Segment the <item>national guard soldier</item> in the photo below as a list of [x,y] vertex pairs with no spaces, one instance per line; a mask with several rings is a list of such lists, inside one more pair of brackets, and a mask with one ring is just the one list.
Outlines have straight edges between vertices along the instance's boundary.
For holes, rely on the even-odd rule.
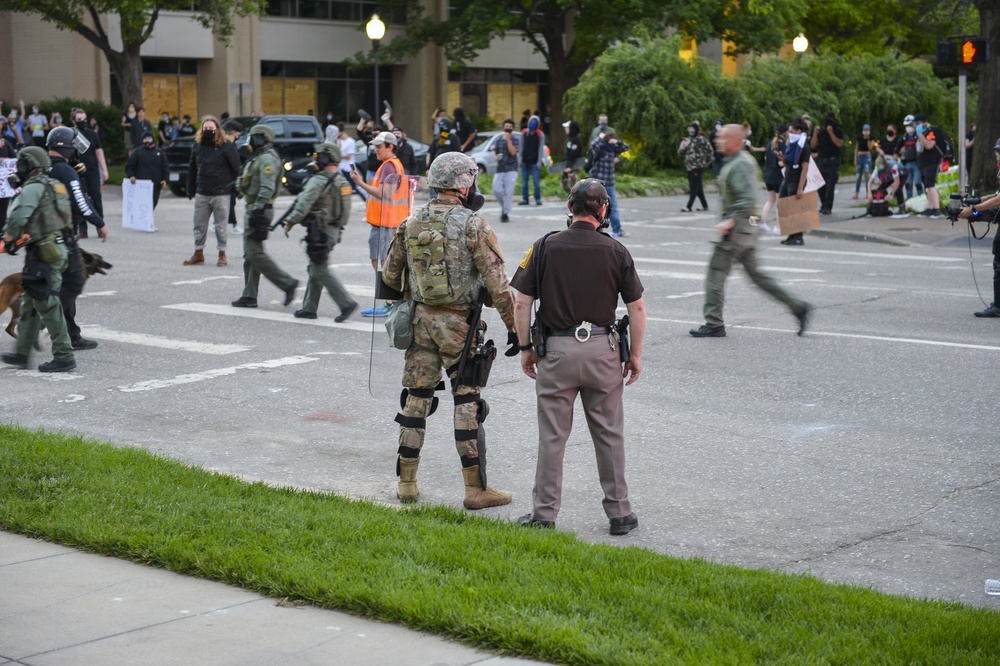
[[[86,183],[78,176],[78,169],[86,170],[81,161],[81,155],[89,151],[91,144],[76,128],[58,127],[49,132],[46,143],[52,165],[49,174],[65,186],[69,195],[74,229],[86,228],[88,222],[94,225],[98,236],[105,243],[108,238],[108,227],[86,191]],[[82,337],[81,330],[76,321],[76,302],[84,287],[85,279],[82,257],[75,233],[71,230],[65,237],[67,253],[67,266],[63,274],[62,286],[58,295],[61,302],[67,330],[74,350],[96,349],[98,342]]]
[[512,335],[513,327],[512,296],[498,239],[488,223],[475,212],[484,204],[476,189],[477,165],[470,157],[458,151],[440,155],[431,165],[427,184],[437,192],[437,198],[413,213],[396,230],[382,274],[383,283],[414,301],[412,342],[406,352],[402,383],[402,410],[395,420],[400,424],[397,472],[399,478],[397,496],[403,502],[417,501],[418,493],[416,478],[427,419],[439,403],[433,392],[443,387],[440,370],[444,367],[453,386],[455,444],[461,458],[465,488],[464,508],[472,509],[509,504],[511,493],[492,489],[486,484],[485,435],[482,424],[488,414],[488,405],[480,396],[489,367],[475,379],[467,356],[470,328],[479,331],[478,316],[487,294]]
[[297,223],[308,228],[305,239],[307,255],[310,261],[307,270],[309,276],[301,309],[294,311],[296,318],[316,319],[319,301],[324,287],[340,308],[340,314],[335,317],[336,322],[345,322],[359,306],[339,280],[330,270],[327,262],[331,251],[339,241],[350,216],[352,187],[339,171],[341,152],[338,146],[328,143],[315,144],[314,160],[319,171],[309,178],[286,218],[284,228],[286,237]]
[[280,158],[272,146],[275,136],[273,128],[263,124],[257,124],[249,131],[248,142],[253,155],[245,165],[237,182],[237,192],[246,199],[245,230],[243,241],[244,251],[244,274],[245,282],[242,296],[231,303],[235,307],[256,308],[260,275],[265,276],[285,294],[284,305],[292,303],[299,282],[280,268],[272,258],[265,253],[263,243],[268,235],[270,223],[273,217],[273,202],[278,196],[282,181],[282,167]]
[[26,248],[26,259],[22,274],[23,300],[15,352],[2,354],[3,362],[23,369],[27,367],[30,354],[42,325],[49,330],[54,359],[37,367],[42,372],[66,372],[76,368],[74,354],[57,294],[62,286],[62,274],[67,265],[67,252],[63,242],[65,231],[71,230],[72,219],[66,187],[46,174],[51,162],[44,148],[33,146],[22,149],[18,154],[16,166],[18,179],[23,182],[22,191],[14,200],[9,212],[3,240],[12,255],[23,241]]

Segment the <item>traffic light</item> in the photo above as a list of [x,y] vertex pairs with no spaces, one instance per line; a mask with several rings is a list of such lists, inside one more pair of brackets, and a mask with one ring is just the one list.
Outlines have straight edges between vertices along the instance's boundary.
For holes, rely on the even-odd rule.
[[949,41],[938,41],[936,48],[936,64],[940,67],[948,67],[958,65],[957,50],[956,43]]
[[961,42],[960,53],[960,63],[964,65],[983,64],[987,62],[989,58],[989,47],[987,39],[975,38],[973,39],[966,39]]

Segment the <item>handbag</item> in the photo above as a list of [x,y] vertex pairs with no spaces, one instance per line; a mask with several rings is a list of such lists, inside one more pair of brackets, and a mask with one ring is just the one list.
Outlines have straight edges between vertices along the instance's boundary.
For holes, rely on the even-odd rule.
[[415,301],[411,299],[397,301],[386,319],[384,324],[389,337],[390,342],[394,348],[404,350],[408,349],[414,340],[413,320],[415,312]]

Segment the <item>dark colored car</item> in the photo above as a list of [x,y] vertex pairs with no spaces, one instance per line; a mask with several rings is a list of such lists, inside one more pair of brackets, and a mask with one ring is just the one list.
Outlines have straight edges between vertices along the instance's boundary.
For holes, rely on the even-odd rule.
[[[259,123],[266,124],[274,130],[275,136],[274,146],[282,160],[284,168],[283,183],[291,194],[297,194],[301,191],[307,175],[305,167],[312,159],[315,144],[320,143],[324,140],[324,134],[317,118],[305,115],[268,115],[261,117],[255,116],[235,117],[244,127],[244,131],[236,141],[237,148],[245,142],[250,128]],[[166,149],[170,170],[169,185],[172,192],[178,196],[186,196],[186,181],[193,143],[191,139],[178,139],[168,144]]]

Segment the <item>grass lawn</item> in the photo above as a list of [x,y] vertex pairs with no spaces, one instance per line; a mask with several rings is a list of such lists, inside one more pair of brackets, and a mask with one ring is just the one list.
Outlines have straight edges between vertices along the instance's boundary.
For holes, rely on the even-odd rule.
[[[620,173],[616,174],[616,194],[622,198],[636,196],[666,196],[687,193],[687,178],[684,172],[659,171],[650,176],[638,176]],[[565,199],[567,194],[561,187],[559,175],[543,172],[541,182],[542,196]],[[492,176],[480,174],[478,182],[479,189],[488,199],[492,199]],[[521,193],[521,179],[519,175],[515,188],[515,202],[519,200]],[[529,187],[529,193],[533,201],[534,193],[533,187]],[[711,183],[711,177],[705,181]]]
[[823,582],[811,577],[760,571],[665,556],[644,549],[584,543],[568,532],[530,529],[441,506],[422,506],[401,510],[316,492],[304,492],[248,483],[134,450],[11,426],[0,426],[0,529],[248,588],[272,597],[287,597],[457,638],[485,649],[571,664],[887,664],[1000,664],[1000,613],[957,604],[913,599]]

